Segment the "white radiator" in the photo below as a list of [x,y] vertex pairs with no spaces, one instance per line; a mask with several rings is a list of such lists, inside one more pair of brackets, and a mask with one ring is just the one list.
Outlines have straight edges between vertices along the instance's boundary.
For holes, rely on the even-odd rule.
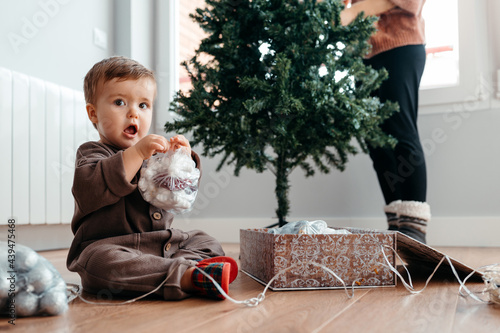
[[15,218],[17,224],[46,224],[67,223],[71,221],[74,208],[74,201],[71,193],[76,149],[84,142],[98,139],[97,132],[87,118],[83,93],[0,67],[0,100],[1,166],[0,207],[1,217],[0,224],[7,224],[8,218]]

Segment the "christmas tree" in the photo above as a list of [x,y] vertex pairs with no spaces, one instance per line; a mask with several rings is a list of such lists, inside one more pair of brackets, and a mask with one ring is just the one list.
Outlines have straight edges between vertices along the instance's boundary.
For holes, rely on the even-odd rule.
[[165,125],[166,132],[192,133],[192,145],[203,144],[203,156],[223,155],[217,170],[226,164],[234,166],[234,174],[238,176],[242,166],[260,172],[270,170],[276,177],[277,216],[281,227],[289,213],[289,175],[297,167],[303,168],[306,176],[313,176],[316,169],[327,174],[331,167],[344,171],[349,155],[367,151],[368,145],[377,146],[395,145],[395,140],[382,132],[379,126],[398,106],[390,102],[383,103],[370,95],[386,77],[387,73],[365,66],[362,59],[369,49],[368,39],[375,30],[373,26],[374,18],[365,18],[361,15],[348,26],[340,26],[340,13],[344,5],[338,0],[256,0],[222,1],[206,0],[207,6],[190,15],[209,35],[202,40],[192,60],[183,63],[189,74],[193,87],[188,93],[177,92],[170,109],[179,115],[179,119]]

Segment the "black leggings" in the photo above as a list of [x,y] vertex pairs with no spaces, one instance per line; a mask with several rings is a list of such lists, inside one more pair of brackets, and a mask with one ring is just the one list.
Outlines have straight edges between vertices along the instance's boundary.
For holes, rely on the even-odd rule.
[[374,94],[380,98],[382,102],[388,100],[398,102],[400,107],[400,112],[396,112],[382,124],[381,128],[387,133],[395,137],[398,141],[395,149],[379,148],[370,148],[370,154],[386,204],[396,200],[426,202],[427,183],[425,159],[418,132],[417,124],[418,108],[418,94],[421,77],[424,69],[426,57],[424,45],[411,45],[393,49],[377,55],[364,61],[376,69],[384,68],[389,72],[389,77]]

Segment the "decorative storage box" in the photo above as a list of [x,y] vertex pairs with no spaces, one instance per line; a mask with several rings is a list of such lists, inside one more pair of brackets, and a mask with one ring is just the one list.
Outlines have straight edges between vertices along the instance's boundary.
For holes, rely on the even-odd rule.
[[240,254],[241,270],[263,284],[267,284],[276,274],[292,265],[296,266],[279,275],[269,287],[274,290],[315,289],[330,289],[343,288],[342,282],[320,267],[308,263],[313,262],[327,267],[340,277],[348,287],[371,287],[396,286],[396,275],[388,269],[382,251],[384,252],[391,265],[395,267],[396,263],[396,255],[392,249],[396,250],[396,232],[347,228],[352,234],[275,234],[267,233],[267,229],[240,229]]

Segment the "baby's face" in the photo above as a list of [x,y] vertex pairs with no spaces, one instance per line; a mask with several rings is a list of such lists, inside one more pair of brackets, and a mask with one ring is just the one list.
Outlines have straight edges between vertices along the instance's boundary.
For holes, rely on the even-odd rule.
[[116,78],[100,85],[100,90],[95,105],[91,104],[87,104],[87,111],[90,119],[96,126],[102,143],[109,144],[122,149],[125,149],[134,145],[148,134],[152,119],[153,103],[156,91],[156,84],[151,78],[141,78],[137,80],[126,80],[120,81]]

